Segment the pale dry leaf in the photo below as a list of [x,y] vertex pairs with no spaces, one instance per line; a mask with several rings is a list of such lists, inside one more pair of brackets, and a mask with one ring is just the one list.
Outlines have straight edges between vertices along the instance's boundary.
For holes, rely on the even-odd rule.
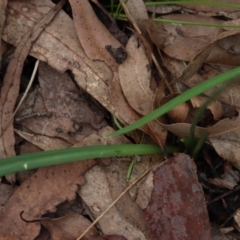
[[[114,200],[111,195],[109,185],[105,171],[101,166],[96,166],[88,171],[85,175],[86,181],[86,185],[82,186],[78,193],[81,197],[95,218],[99,216]],[[120,211],[114,206],[99,220],[99,225],[101,229],[105,235],[112,234],[117,234],[121,232],[121,235],[128,239],[140,239],[138,240],[146,239],[141,231],[128,220],[122,216]]]
[[[98,71],[100,65],[97,66],[95,61],[90,60],[85,54],[83,49],[80,44],[71,18],[67,16],[64,12],[60,12],[53,22],[48,26],[35,43],[31,50],[30,54],[41,60],[46,62],[58,71],[63,72],[68,69],[72,71],[75,77],[76,83],[90,94],[97,100],[122,122],[130,124],[140,118],[140,115],[135,112],[128,104],[122,92],[119,81],[117,72],[116,71],[109,87],[107,84],[108,74],[106,76],[106,69],[110,68],[102,62],[104,66],[102,70]],[[29,31],[34,24],[39,21],[43,15],[43,12],[53,7],[52,1],[47,0],[41,1],[41,6],[44,5],[44,8],[38,8],[39,1],[35,0],[23,2],[12,0],[8,6],[7,24],[4,27],[4,33],[3,38],[8,42],[14,45],[18,44],[19,40],[23,37],[25,33]],[[156,124],[151,128],[156,130],[152,131],[147,127],[143,127],[142,130],[151,135],[154,140],[156,131],[158,136],[164,143],[166,136],[166,132]],[[85,14],[83,12],[78,14]]]
[[239,129],[240,123],[240,117],[235,118],[237,119],[224,119],[208,129],[209,135],[209,140],[218,154],[224,159],[230,162],[236,167],[240,170],[240,159],[239,155],[240,137],[240,127]]
[[[231,30],[233,29],[227,26],[239,26],[240,19],[233,19],[235,20],[230,20],[224,23],[223,24],[223,29],[226,30]],[[227,27],[224,27],[225,26]]]
[[225,181],[229,182],[233,185],[235,185],[233,186],[237,185],[240,180],[240,172],[231,168],[230,170],[226,171],[225,172],[222,176],[222,177]]
[[19,40],[17,47],[15,51],[14,56],[11,60],[8,66],[4,79],[3,87],[1,88],[0,111],[1,116],[0,121],[1,130],[0,132],[1,136],[0,149],[0,157],[2,158],[15,155],[14,147],[15,141],[13,133],[12,117],[13,111],[17,98],[19,90],[20,79],[24,61],[28,54],[33,44],[42,32],[47,24],[52,21],[52,20],[65,3],[65,0],[62,0],[57,6],[53,8],[26,34],[25,34],[23,38]]
[[[158,46],[169,56],[176,59],[186,61],[190,61],[199,53],[204,49],[212,42],[216,39],[217,35],[219,32],[219,28],[214,27],[194,26],[188,25],[174,24],[155,22],[157,23],[151,23],[155,26],[155,30],[153,33],[149,33],[157,35],[151,39],[155,39],[154,43]],[[190,15],[176,15],[172,14],[172,15],[163,16],[162,18],[165,19],[180,20],[184,21],[197,22],[218,24],[222,24],[222,21],[215,19],[202,16]],[[165,43],[162,45],[162,34],[164,34],[165,39]],[[161,45],[158,45],[157,36],[159,35]],[[160,28],[156,27],[160,24]],[[163,32],[161,30],[163,26]]]
[[131,107],[136,111],[142,115],[145,115],[151,112],[153,106],[154,92],[150,88],[150,83],[151,71],[148,59],[147,58],[144,46],[136,36],[132,36],[129,40],[126,49],[128,56],[127,60],[119,66],[119,76],[122,89],[127,100]]
[[[104,94],[105,98],[110,94],[110,98],[112,109],[108,108],[108,110],[124,123],[131,123],[137,120],[139,117],[136,112],[131,109],[122,93],[120,86],[118,74],[118,65],[112,57],[105,48],[106,46],[110,46],[114,48],[120,47],[121,45],[109,32],[106,28],[97,18],[93,10],[88,1],[70,1],[72,6],[75,26],[79,39],[83,47],[86,54],[90,59],[94,60],[93,70],[97,77],[93,83],[89,82],[89,86],[87,90],[91,95],[98,99],[97,97],[98,91],[91,92],[91,88],[99,82],[98,78],[102,80],[109,86],[109,92]],[[102,101],[100,102],[106,107]],[[79,78],[76,78],[77,83]],[[101,62],[96,60],[101,60]]]
[[139,1],[134,0],[131,0],[127,1],[126,5],[128,8],[128,9],[132,16],[135,20],[143,35],[146,36],[147,32],[146,25],[146,20],[148,20],[148,15],[146,7],[143,1],[144,0],[137,0]]
[[[96,214],[93,213],[94,208],[87,198],[89,198],[93,201],[95,206],[101,206],[101,211],[101,213],[104,209],[102,206],[108,207],[108,206],[122,191],[127,184],[126,181],[126,174],[131,158],[127,157],[121,158],[109,158],[108,164],[104,168],[96,168],[90,175],[92,180],[86,181],[86,186],[82,188],[85,193],[81,194],[81,197],[84,197],[85,204],[90,207],[90,216],[93,214],[96,218]],[[122,228],[124,224],[124,220],[121,220],[120,226],[118,226],[117,222],[119,219],[128,219],[128,223],[129,222],[143,231],[146,236],[147,234],[146,225],[141,215],[138,208],[132,200],[129,195],[123,197],[123,199],[116,206],[118,210],[116,222],[114,221],[111,227],[107,226],[110,224],[104,219],[102,223],[105,228],[101,230],[103,230],[104,234],[117,234]],[[99,129],[98,134],[92,135],[84,139],[84,144],[91,145],[95,145],[129,143],[129,140],[123,136],[119,136],[112,138],[106,138],[106,135],[110,133],[113,130],[109,127]],[[133,180],[142,173],[148,164],[150,159],[149,156],[144,156],[142,160],[133,170],[132,175]],[[101,160],[102,163],[106,163],[106,161]],[[104,196],[104,202],[101,196]],[[109,231],[105,232],[108,227]],[[133,196],[136,193],[132,193]],[[101,180],[104,178],[106,180]],[[114,209],[113,215],[115,211]]]
[[92,160],[87,161],[78,162],[59,165],[40,169],[24,182],[18,188],[11,197],[0,215],[0,233],[5,234],[11,234],[21,238],[21,240],[25,240],[34,239],[38,234],[41,226],[37,223],[28,224],[22,221],[19,214],[24,210],[24,217],[29,220],[32,220],[40,217],[40,216],[48,211],[52,212],[56,210],[55,207],[62,202],[67,200],[71,200],[75,198],[75,193],[78,189],[78,185],[82,185],[85,182],[82,174],[91,168],[96,162]]
[[61,139],[48,137],[47,136],[24,132],[19,130],[15,130],[15,132],[21,136],[24,139],[30,142],[41,149],[45,151],[56,149],[63,149],[72,146],[70,143]]
[[[86,57],[83,49],[79,43],[75,30],[72,19],[63,12],[62,11],[44,31],[31,50],[30,54],[43,61],[48,62],[49,65],[61,72],[63,72],[68,69],[72,70],[77,84],[98,100],[106,108],[119,119],[125,123],[131,123],[139,118],[140,116],[130,108],[123,95],[120,86],[117,73],[114,76],[109,89],[106,83],[109,78],[109,67],[102,62],[103,69],[99,69],[101,62],[99,61],[93,61]],[[39,1],[35,0],[25,2],[13,1],[8,5],[9,10],[7,17],[7,23],[4,29],[4,39],[11,44],[16,45],[25,33],[29,31],[30,27],[38,21],[43,15],[43,8],[37,8]],[[45,11],[53,6],[52,2],[48,0],[45,0],[40,3],[45,5]],[[79,14],[84,14],[84,12],[79,12]],[[110,55],[110,60],[114,62]],[[119,111],[114,111],[116,107]],[[109,90],[110,89],[111,95],[111,101]],[[93,21],[93,27],[96,25]]]
[[[77,88],[77,87],[67,73],[61,74],[44,63],[40,63],[39,68],[39,78],[40,86],[35,96],[31,102],[29,111],[29,115],[26,115],[26,118],[18,122],[34,133],[44,135],[52,138],[45,138],[50,140],[51,144],[47,141],[49,145],[48,149],[52,146],[54,146],[55,139],[52,137],[63,139],[72,144],[74,144],[94,132],[98,129],[106,125],[103,112],[85,96],[87,94],[82,94]],[[41,140],[37,142],[41,145]]]
[[[108,88],[104,81],[108,79],[104,75],[104,71],[95,71],[98,69],[94,61],[87,58],[80,44],[71,18],[62,11],[44,31],[36,42],[31,50],[30,54],[43,61],[48,63],[51,66],[60,72],[64,72],[68,69],[72,70],[77,82],[81,87],[92,95],[104,106],[112,112],[113,110],[112,106],[110,103]],[[30,1],[32,2],[26,1],[27,2],[11,1],[8,7],[7,23],[4,27],[4,33],[3,38],[8,42],[14,45],[17,45],[19,41],[25,33],[29,31],[34,24],[39,21],[47,10],[52,8],[54,5],[51,1],[47,0],[41,1],[41,6],[44,5],[44,8],[38,7],[39,1],[35,0]]]
[[235,182],[235,184],[228,181],[224,179],[216,178],[210,178],[208,179],[210,183],[218,187],[225,188],[231,190],[237,185]]
[[147,176],[143,183],[139,188],[136,200],[136,203],[141,207],[139,208],[144,209],[146,208],[148,204],[151,199],[151,195],[153,190],[154,185],[153,184],[153,173],[154,172],[150,171]]
[[[182,4],[178,4],[181,6],[187,8],[185,9],[190,9],[194,10],[198,12],[216,13],[220,14],[221,13],[225,13],[237,11],[237,9],[235,8],[223,6],[216,6],[218,5],[213,6],[206,4],[197,5],[193,4],[193,5],[188,4],[186,5]],[[238,0],[230,0],[226,3],[237,4],[239,3]],[[214,0],[210,2],[214,2],[217,3],[220,1],[218,0]]]
[[[131,192],[131,196],[129,192],[122,196],[115,205],[118,210],[121,214],[122,218],[126,219],[140,230],[148,240],[150,236],[147,226],[146,222],[143,217],[142,211],[141,210],[132,197],[138,193]],[[109,189],[112,199],[116,199],[125,189],[128,185],[126,181],[126,174],[129,166],[129,162],[115,161],[113,163],[105,167],[105,172],[107,177]],[[143,157],[139,157],[135,156],[135,158],[139,158],[140,162],[137,162],[132,172],[131,179],[133,181],[147,170],[149,166],[150,158],[149,156]]]
[[[90,59],[95,60],[101,60],[107,64],[106,68],[110,67],[109,72],[109,78],[104,81],[109,81],[113,78],[112,70],[114,73],[117,69],[118,65],[115,61],[114,62],[112,57],[105,48],[105,46],[110,45],[114,48],[120,47],[121,45],[113,36],[108,30],[99,20],[93,10],[88,0],[84,0],[78,1],[70,0],[71,5],[73,13],[73,18],[77,34],[86,54]],[[104,64],[102,64],[100,69],[96,68],[97,74],[101,74],[97,70],[103,71]]]
[[240,209],[237,209],[237,210],[234,215],[234,219],[240,229]]
[[[57,240],[61,239],[68,240],[74,240],[80,235],[84,232],[84,230],[92,223],[87,218],[77,213],[71,213],[67,215],[66,216],[54,219],[49,218],[45,218],[39,219],[39,222],[49,230],[50,234],[52,240]],[[83,239],[88,239],[94,236],[95,236],[99,235],[95,227],[92,227],[88,232]]]
[[172,5],[172,4],[170,5],[160,5],[150,6],[146,6],[146,7],[149,12],[162,14],[166,14],[175,12],[181,9],[181,7],[177,5]]
[[231,133],[227,135],[229,136],[217,138],[209,138],[209,140],[214,148],[218,154],[220,156],[225,160],[226,160],[231,163],[237,168],[240,169],[240,146],[239,137],[234,134],[235,133]]
[[[59,138],[71,144],[75,144],[77,141],[82,139],[91,132],[95,130],[87,124],[85,125],[79,125],[74,123],[74,121],[67,117],[57,117],[53,115],[50,117],[42,116],[38,116],[36,115],[31,117],[24,119],[18,122],[24,127],[24,128],[31,131],[31,134],[42,135],[49,137],[55,138]],[[81,130],[82,128],[82,131],[78,131]]]

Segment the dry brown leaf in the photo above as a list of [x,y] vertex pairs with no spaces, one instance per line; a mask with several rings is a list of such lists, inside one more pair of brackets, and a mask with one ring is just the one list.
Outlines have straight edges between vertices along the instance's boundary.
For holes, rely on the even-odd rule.
[[[190,61],[198,54],[202,52],[202,50],[208,47],[214,42],[218,40],[215,45],[210,55],[207,59],[207,63],[208,62],[227,65],[232,66],[238,66],[239,58],[239,46],[237,34],[239,34],[239,30],[232,30],[223,32],[225,35],[225,37],[218,36],[218,34],[221,30],[218,28],[210,28],[194,26],[174,24],[166,24],[156,23],[150,22],[149,29],[150,35],[154,43],[160,48],[169,56],[173,58],[181,60]],[[217,21],[212,18],[202,16],[190,15],[170,15],[162,18],[178,20],[189,21],[196,21],[197,18],[199,22],[216,23],[222,23],[222,21]],[[188,67],[185,71],[191,70],[192,66],[188,66]]]
[[[68,69],[72,70],[76,78],[77,83],[84,89],[90,93],[112,112],[113,110],[112,105],[110,104],[108,88],[104,81],[107,80],[104,76],[104,72],[97,72],[97,66],[94,62],[87,58],[80,44],[77,36],[75,30],[72,19],[62,11],[58,15],[50,25],[44,31],[31,50],[30,54],[43,61],[48,62],[48,64],[60,72],[64,72]],[[33,0],[31,2],[27,1],[11,1],[8,6],[9,10],[7,17],[7,24],[5,25],[3,38],[13,45],[17,45],[19,41],[30,28],[27,26],[32,26],[42,18],[43,12],[42,8],[38,8],[39,1]],[[51,1],[45,0],[41,2],[41,6],[44,5],[44,11],[53,7],[54,5]]]
[[[221,118],[223,114],[222,107],[221,103],[217,101],[212,101],[207,107],[207,109],[209,109],[213,115],[214,119],[217,120],[215,119],[219,119]],[[198,96],[196,97],[195,97],[191,99],[190,98],[191,103],[194,108],[198,108],[202,106],[201,105],[207,100],[205,97]]]
[[[167,114],[174,123],[191,123],[192,121],[192,113],[193,109],[191,108],[198,108],[202,106],[202,105],[207,99],[203,97],[198,96],[191,99],[187,102],[183,103],[169,111]],[[222,107],[221,103],[217,101],[212,101],[207,107],[211,112],[215,120],[221,118],[223,114]],[[155,107],[159,107],[166,103],[170,100],[177,96],[179,94],[171,94],[161,99],[159,104]]]
[[59,165],[40,169],[24,182],[18,188],[11,197],[0,215],[0,233],[5,234],[11,234],[21,238],[21,240],[25,240],[34,239],[38,234],[40,227],[37,223],[28,224],[22,221],[19,214],[24,210],[24,217],[29,220],[38,218],[47,211],[54,212],[57,205],[66,200],[71,200],[75,198],[75,193],[77,190],[77,185],[81,185],[85,182],[82,174],[92,167],[96,162],[92,160],[89,161],[78,162]]
[[[101,63],[100,61],[95,62],[87,58],[78,40],[72,20],[64,12],[60,12],[53,22],[50,24],[37,41],[30,54],[44,61],[47,61],[49,65],[61,72],[65,71],[67,69],[71,69],[75,76],[75,79],[78,85],[95,97],[102,105],[124,122],[130,123],[138,119],[140,116],[133,111],[129,106],[123,96],[118,79],[117,74],[115,74],[111,84],[110,91],[113,90],[110,104],[110,97],[108,87],[106,83],[108,80],[109,68],[102,62],[103,69],[99,70]],[[36,0],[37,1],[26,2],[12,1],[8,7],[12,10],[8,13],[7,18],[8,23],[4,29],[4,39],[15,46],[22,37],[29,29],[28,25],[34,25],[42,15],[42,11],[35,7],[40,2]],[[46,8],[50,8],[54,5],[50,1],[46,0],[41,2]],[[108,52],[109,60],[117,66],[113,59]],[[97,24],[91,20],[93,27]],[[88,15],[84,11],[78,13]],[[119,110],[116,112],[112,104]],[[25,17],[17,17],[18,14]]]
[[[121,214],[122,218],[126,219],[139,229],[144,235],[148,240],[150,237],[146,223],[146,222],[143,218],[142,212],[141,210],[134,200],[137,194],[137,188],[135,194],[133,191],[128,194],[124,194],[115,205],[118,210]],[[126,181],[126,173],[129,166],[128,162],[123,163],[121,162],[115,163],[105,167],[106,177],[107,175],[108,184],[112,199],[116,199],[125,189],[128,185]],[[131,179],[132,182],[145,171],[146,171],[149,165],[149,157],[145,157],[135,156],[139,161],[134,168],[132,172]]]
[[[156,35],[151,37],[154,41],[155,45],[160,47],[167,55],[173,58],[186,61],[190,61],[200,52],[216,39],[219,29],[215,27],[207,28],[203,26],[196,26],[176,24],[162,23],[156,22],[152,23],[153,27],[153,32],[150,32],[150,35]],[[163,19],[167,19],[187,21],[209,23],[221,24],[220,20],[209,18],[203,16],[189,15],[179,15],[171,15],[163,16]],[[166,39],[164,45],[162,44],[163,34]],[[163,25],[163,31],[161,31],[162,27]],[[158,43],[158,38],[160,39]],[[157,26],[160,25],[160,28]]]
[[226,188],[231,190],[237,185],[236,183],[234,184],[224,179],[215,178],[212,178],[208,179],[210,183],[214,185],[222,188]]
[[[126,101],[121,89],[117,72],[113,72],[113,78],[108,88],[107,84],[109,77],[109,67],[103,62],[97,61],[93,61],[86,57],[77,37],[71,18],[67,16],[64,12],[60,12],[51,24],[44,31],[31,50],[30,54],[41,60],[48,62],[49,65],[61,72],[63,72],[67,69],[72,70],[78,85],[92,95],[96,99],[123,123],[132,123],[141,117],[133,110]],[[13,1],[7,6],[12,10],[8,12],[7,19],[7,24],[5,25],[3,38],[15,46],[25,33],[29,31],[31,25],[37,22],[42,16],[41,8],[36,8],[40,2],[36,0],[30,1],[25,2]],[[155,134],[159,140],[155,140],[164,143],[166,136],[166,131],[158,124],[153,124],[152,129],[145,127],[142,128],[145,132],[151,135],[153,139],[156,139]],[[51,8],[53,5],[50,1],[46,0],[41,2],[42,6],[44,3],[45,9]],[[112,71],[118,66],[110,55],[109,62],[111,59],[110,65],[112,66],[116,65]],[[79,12],[80,15],[91,16],[87,13],[83,12]],[[95,23],[91,18],[92,27],[93,29],[95,27]],[[103,67],[100,71],[99,67]]]
[[[108,240],[128,240],[122,236],[116,235],[107,235],[103,237],[105,238],[103,239]],[[91,240],[95,240],[95,239],[89,239]],[[97,238],[96,240],[99,240]]]
[[10,62],[8,66],[7,71],[4,77],[4,81],[3,86],[1,89],[0,110],[0,124],[1,128],[0,135],[1,133],[0,152],[0,158],[2,158],[15,155],[14,147],[15,141],[13,133],[12,118],[13,111],[17,98],[19,90],[20,79],[24,61],[28,54],[33,44],[42,32],[47,24],[52,21],[52,20],[65,3],[65,0],[62,0],[58,5],[50,10],[26,35],[19,41],[13,57]]
[[154,96],[154,92],[150,88],[150,84],[151,72],[148,59],[147,58],[144,46],[136,36],[132,36],[129,40],[126,49],[128,56],[127,60],[119,66],[119,76],[122,89],[125,96],[128,102],[133,109],[142,115],[145,115],[152,111]]
[[[91,224],[90,220],[89,220],[83,216],[77,213],[71,213],[67,215],[66,216],[54,219],[48,218],[44,218],[36,220],[49,230],[50,234],[52,240],[74,240],[83,233],[86,228]],[[92,227],[84,237],[83,240],[86,239],[86,240],[94,236],[95,236],[99,235],[95,227]],[[23,216],[24,218],[24,213]],[[36,221],[35,219],[34,222]]]
[[218,154],[220,156],[225,160],[226,160],[233,164],[236,168],[240,169],[240,146],[239,137],[237,136],[233,133],[229,133],[224,139],[223,135],[221,138],[209,138],[209,140],[214,148]]
[[[179,105],[168,112],[167,115],[175,122],[177,122],[182,123],[180,122],[185,122],[189,113],[190,109],[190,107],[188,103],[186,102],[184,103]],[[159,107],[176,97],[179,94],[171,94],[161,99],[160,102],[157,107]]]
[[12,185],[0,183],[0,194],[1,192],[0,197],[0,214],[1,212],[8,200],[16,189],[17,188],[12,186]]
[[237,119],[224,119],[208,129],[209,135],[209,140],[218,154],[224,159],[230,162],[236,167],[240,170],[240,154],[239,150],[240,144],[240,117],[235,118]]
[[[94,81],[89,82],[89,86],[86,90],[93,96],[100,101],[103,106],[107,107],[108,110],[124,123],[131,123],[137,120],[140,116],[136,112],[131,109],[123,95],[120,85],[118,75],[118,65],[112,57],[105,48],[106,46],[110,46],[114,48],[120,47],[121,45],[108,31],[104,25],[97,19],[88,1],[70,1],[72,8],[74,12],[74,18],[76,30],[80,41],[88,57],[94,60],[98,60],[99,59],[103,61],[102,63],[98,61],[94,61],[93,71],[96,76]],[[106,88],[107,93],[100,93],[99,90],[100,86],[92,92],[91,88],[97,84],[99,84],[99,80],[101,80],[109,86],[109,92]],[[98,95],[104,95],[105,100],[101,102],[98,98]],[[111,101],[111,108],[109,108],[104,102],[107,100]],[[82,85],[76,74],[75,76],[77,81],[82,87]],[[101,40],[98,39],[101,37]],[[106,97],[109,96],[109,99]]]
[[153,6],[146,6],[147,10],[150,12],[154,13],[165,14],[175,12],[181,9],[181,7],[177,5],[157,5]]
[[21,239],[15,236],[11,235],[4,235],[0,233],[0,239],[3,240],[21,240]]
[[234,215],[234,219],[240,229],[240,209],[237,209],[237,210]]
[[46,151],[56,149],[62,149],[70,147],[72,145],[65,141],[61,139],[48,137],[46,136],[30,133],[24,132],[19,130],[15,130],[15,132],[21,136],[24,139],[30,142],[41,149]]
[[[26,99],[30,106],[26,114],[26,108],[24,112],[20,112],[18,118],[18,122],[33,132],[44,136],[29,136],[29,138],[35,139],[33,143],[43,149],[44,144],[49,146],[44,149],[55,149],[54,145],[64,144],[68,148],[66,141],[73,145],[98,129],[106,125],[103,112],[80,92],[67,73],[61,74],[44,63],[40,63],[39,68],[39,77],[40,87],[34,96],[31,96],[29,101]],[[51,138],[45,138],[46,142],[42,142],[45,135]],[[53,138],[54,137],[59,139],[58,141]]]
[[[173,133],[179,137],[182,138],[188,138],[190,135],[191,124],[189,123],[176,123],[174,124],[162,124],[163,127],[169,131]],[[200,138],[206,131],[206,128],[200,127],[197,126],[195,129],[195,136],[196,138]]]
[[132,16],[135,20],[143,35],[146,36],[147,32],[146,25],[146,20],[148,20],[148,15],[146,7],[143,1],[143,0],[136,1],[134,0],[128,0],[126,4],[128,8],[128,9]]
[[50,67],[45,63],[40,63],[39,68],[39,72],[40,92],[48,112],[49,113],[53,113],[57,117],[64,118],[68,117],[74,121],[74,124],[80,125],[85,123],[90,124],[92,128],[98,129],[104,126],[106,126],[106,122],[102,120],[104,120],[104,114],[95,106],[79,91],[74,83],[70,77],[67,73],[62,74],[58,72]]
[[[71,0],[70,1],[73,13],[73,18],[77,34],[86,54],[90,59],[95,60],[100,60],[106,63],[108,65],[101,64],[95,71],[99,74],[103,74],[104,67],[108,69],[109,73],[106,75],[104,75],[105,81],[111,81],[113,76],[112,71],[114,72],[117,70],[118,64],[114,61],[112,57],[105,48],[105,46],[110,45],[114,48],[120,47],[121,45],[113,36],[108,30],[99,20],[95,14],[88,0],[77,1]],[[96,64],[100,63],[99,61],[95,61]],[[100,70],[102,72],[97,72]],[[107,80],[106,76],[108,76]]]
[[5,12],[8,0],[1,0],[0,3],[0,40],[1,38],[0,47],[0,69],[1,71],[2,61],[2,56],[3,52],[2,45],[2,34],[3,28],[5,21]]
[[[81,197],[95,218],[99,216],[114,200],[111,194],[110,189],[108,183],[107,176],[104,169],[100,166],[96,166],[87,172],[84,177],[86,178],[86,185],[82,186],[79,192],[78,192]],[[128,239],[137,239],[141,240],[146,239],[144,235],[136,226],[123,216],[119,210],[114,205],[99,221],[100,227],[104,234],[108,235],[109,234],[116,234],[121,233],[121,235]]]
[[[186,4],[188,5],[180,4],[178,5],[185,7],[186,9],[190,9],[194,10],[198,12],[205,12],[216,13],[221,14],[221,12],[224,16],[226,15],[227,17],[227,13],[237,11],[237,10],[238,9],[224,6],[216,6],[218,5],[213,6],[205,4],[199,5],[194,5]],[[237,1],[239,0],[228,0],[228,2],[226,3],[236,4],[240,3]],[[214,2],[217,3],[221,1],[217,0],[213,0],[210,2]]]
[[[175,88],[179,93],[179,89],[182,91],[186,90],[185,86],[182,85],[181,82],[182,81],[190,87],[192,87],[206,80],[216,76],[225,71],[230,70],[229,68],[222,68],[218,69],[207,65],[203,65],[202,70],[197,72],[196,72],[202,63],[202,61],[205,59],[200,56],[205,55],[204,51],[208,52],[208,48],[212,48],[209,46],[201,53],[199,53],[193,61],[189,63],[188,67],[186,69],[183,65],[182,62],[172,59],[164,55],[162,56],[165,64],[167,67],[177,79],[177,85]],[[218,100],[224,103],[229,105],[228,108],[232,106],[239,108],[238,104],[240,101],[238,92],[239,92],[240,84],[234,84],[234,86],[226,86],[226,90],[218,97]],[[219,85],[205,93],[208,97],[215,91],[221,90]],[[227,111],[223,114],[228,114]],[[218,37],[221,38],[222,34]]]
[[[240,66],[238,65],[240,58],[240,57],[238,49],[238,43],[237,39],[239,38],[239,33],[235,35],[235,40],[233,36],[227,37],[218,41],[216,45],[213,49],[210,55],[207,60],[207,62],[221,64],[219,65],[223,65],[235,67]],[[228,47],[227,48],[227,49],[224,48]]]

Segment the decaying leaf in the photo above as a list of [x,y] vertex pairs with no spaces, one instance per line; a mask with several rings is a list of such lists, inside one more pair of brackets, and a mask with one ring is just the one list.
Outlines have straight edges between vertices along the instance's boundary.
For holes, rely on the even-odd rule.
[[[33,220],[33,222],[39,222],[49,230],[50,234],[52,240],[58,240],[62,239],[67,240],[76,240],[78,236],[80,236],[87,227],[91,224],[90,220],[89,220],[83,216],[77,213],[71,213],[63,217],[53,219],[49,218],[44,218],[36,220]],[[95,236],[99,235],[95,227],[92,227],[84,237],[83,240],[86,239],[86,240],[94,236]],[[31,221],[27,223],[31,225],[32,222]],[[23,212],[22,217],[24,217],[24,213]]]
[[85,182],[82,175],[96,163],[92,159],[91,161],[87,161],[64,164],[40,169],[24,182],[17,189],[9,200],[4,209],[0,214],[0,233],[5,234],[11,234],[21,238],[21,240],[26,240],[33,239],[39,234],[40,225],[37,223],[28,224],[21,220],[20,214],[23,210],[26,219],[35,219],[40,217],[40,216],[48,211],[52,212],[55,211],[55,207],[62,202],[66,200],[70,200],[75,198],[75,193],[78,187],[77,185],[81,185]]
[[14,156],[15,154],[14,147],[15,141],[13,133],[13,124],[12,126],[13,118],[13,112],[14,108],[17,98],[19,90],[20,79],[24,61],[28,54],[33,44],[42,32],[47,24],[49,24],[59,11],[65,3],[65,0],[62,0],[58,5],[50,10],[34,27],[29,29],[31,30],[23,36],[25,37],[18,39],[17,47],[15,51],[14,56],[9,63],[7,71],[4,77],[4,81],[3,86],[1,89],[0,110],[0,125],[1,129],[0,134],[0,158],[4,158],[10,156]]
[[86,96],[79,91],[67,73],[61,74],[44,63],[40,63],[39,68],[39,78],[40,86],[37,91],[34,91],[35,95],[30,97],[30,108],[27,115],[19,112],[18,123],[22,125],[27,129],[37,134],[36,136],[32,135],[28,135],[28,140],[33,140],[36,145],[43,149],[57,149],[61,146],[66,148],[76,143],[94,132],[98,129],[106,125],[103,112],[95,105],[88,100]]

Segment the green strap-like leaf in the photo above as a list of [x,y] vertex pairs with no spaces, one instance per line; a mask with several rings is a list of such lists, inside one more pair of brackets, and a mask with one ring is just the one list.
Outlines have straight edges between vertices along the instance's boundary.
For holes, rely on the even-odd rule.
[[[45,151],[36,153],[32,153],[8,158],[0,160],[0,176],[3,176],[12,173],[32,169],[53,165],[64,163],[90,159],[102,158],[106,157],[135,155],[158,154],[163,153],[162,149],[157,145],[137,144],[121,144],[117,145],[112,145],[92,146],[73,148],[63,149],[59,150]],[[172,147],[167,147],[166,150],[169,154],[177,151],[179,149]]]
[[222,74],[212,78],[193,87],[193,88],[186,91],[168,102],[159,108],[150,113],[137,121],[127,126],[108,135],[109,136],[116,136],[118,135],[127,133],[144,125],[165,114],[177,106],[204,92],[216,86],[226,82],[240,75],[240,67],[236,68],[228,71]]

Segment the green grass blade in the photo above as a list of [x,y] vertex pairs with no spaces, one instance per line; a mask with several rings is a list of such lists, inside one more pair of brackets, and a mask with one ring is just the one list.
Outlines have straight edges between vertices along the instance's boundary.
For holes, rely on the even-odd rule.
[[205,5],[226,7],[239,9],[240,7],[240,5],[238,4],[233,4],[224,2],[220,2],[204,1],[195,1],[191,0],[187,1],[177,0],[179,1],[170,1],[152,2],[146,2],[145,5],[147,6],[164,5],[169,5],[180,4],[199,5]]
[[[201,22],[196,22],[186,21],[178,20],[166,19],[156,18],[152,18],[152,20],[156,22],[169,23],[179,24],[186,25],[201,26],[210,27],[214,27],[223,28],[221,27],[228,28],[239,28],[239,26],[237,25],[214,24],[210,24]],[[124,14],[119,14],[118,13],[117,18],[125,20],[127,19],[127,16]],[[113,15],[116,19],[116,14],[114,14]]]
[[[91,146],[76,148],[72,148],[57,150],[39,152],[16,156],[0,160],[0,176],[3,176],[12,173],[32,169],[58,164],[83,160],[100,158],[118,156],[138,155],[155,154],[162,154],[163,150],[157,145],[137,144],[121,144],[117,145],[109,145],[95,146]],[[166,150],[167,152],[172,153],[179,149],[172,147],[167,147]]]
[[127,126],[108,135],[109,136],[116,136],[118,135],[127,133],[144,125],[163,115],[171,110],[177,106],[204,92],[218,85],[228,81],[237,76],[240,75],[240,67],[236,67],[238,68],[233,69],[222,74],[212,78],[204,82],[197,85],[191,89],[188,90],[171,100],[159,108],[150,113],[137,121]]

